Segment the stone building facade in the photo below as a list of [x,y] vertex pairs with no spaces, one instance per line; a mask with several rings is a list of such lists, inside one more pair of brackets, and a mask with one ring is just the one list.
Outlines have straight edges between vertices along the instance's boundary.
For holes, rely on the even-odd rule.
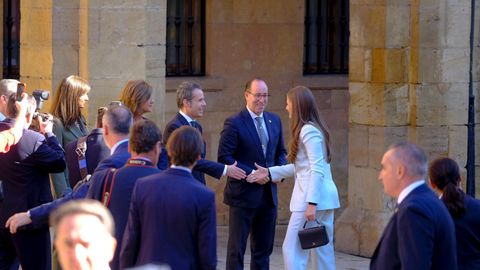
[[[350,57],[349,84],[350,102],[349,106],[348,207],[336,221],[336,246],[350,253],[368,256],[372,254],[385,225],[393,211],[396,201],[383,194],[383,187],[377,180],[382,154],[390,144],[403,140],[414,141],[425,150],[430,160],[440,156],[451,156],[462,167],[466,164],[467,142],[467,119],[469,80],[469,48],[471,1],[350,1]],[[479,59],[479,21],[477,16],[475,27],[473,74],[474,95],[478,104],[480,70]],[[479,147],[476,143],[476,174],[478,183]],[[480,114],[476,108],[475,113],[477,120]],[[480,14],[478,5],[475,14]]]
[[[268,109],[280,115],[283,121],[285,138],[288,143],[288,117],[284,109],[286,91],[294,85],[305,85],[313,90],[321,110],[332,132],[333,144],[333,175],[340,193],[342,208],[336,212],[336,249],[369,257],[392,211],[393,201],[384,195],[382,186],[377,179],[381,155],[389,144],[401,140],[411,140],[423,147],[431,158],[441,155],[448,155],[464,165],[466,161],[466,128],[467,118],[470,0],[419,1],[363,0],[350,2],[350,24],[349,75],[303,75],[305,1],[206,0],[205,77],[165,77],[166,0],[21,0],[20,77],[32,89],[39,88],[53,90],[62,78],[70,74],[77,74],[88,79],[92,86],[87,114],[90,128],[94,123],[96,108],[118,98],[120,90],[128,79],[144,79],[155,87],[155,110],[149,117],[162,127],[176,113],[175,88],[182,80],[191,80],[202,84],[206,95],[207,111],[201,122],[204,128],[204,137],[207,142],[207,158],[215,160],[224,118],[244,108],[243,88],[246,80],[258,75],[266,80],[271,94]],[[225,180],[208,179],[208,186],[216,192],[218,225],[228,224],[228,208],[222,203]],[[287,224],[289,216],[288,205],[293,183],[288,181],[280,186],[279,224]],[[476,19],[474,87],[478,105],[478,81],[480,70],[478,59],[478,33],[480,25]],[[479,175],[477,154],[477,180]],[[480,117],[476,109],[476,120]]]

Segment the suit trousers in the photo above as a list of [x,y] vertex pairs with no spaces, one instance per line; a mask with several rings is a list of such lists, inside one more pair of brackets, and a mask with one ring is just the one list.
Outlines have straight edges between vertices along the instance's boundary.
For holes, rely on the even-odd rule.
[[258,208],[229,207],[229,234],[227,247],[226,270],[239,270],[244,269],[243,264],[247,240],[250,233],[251,263],[251,270],[269,269],[269,257],[273,250],[274,237],[277,212],[277,208],[264,198],[262,203]]
[[[282,247],[285,269],[290,270],[294,270],[307,269],[309,255],[312,254],[311,261],[312,261],[313,269],[319,269],[323,270],[336,269],[333,240],[334,232],[334,210],[320,210],[316,212],[316,219],[320,224],[325,226],[329,239],[329,243],[324,246],[311,249],[302,249],[300,243],[298,236],[298,231],[302,229],[306,219],[303,211],[292,212],[288,225],[286,235]],[[311,221],[307,223],[306,228],[309,227],[317,226],[317,222]]]
[[12,263],[14,263],[17,256],[23,269],[24,270],[51,270],[51,255],[50,236],[48,228],[41,228],[43,229],[23,230],[19,230],[14,234],[10,234],[9,229],[0,229],[0,269],[9,269]]

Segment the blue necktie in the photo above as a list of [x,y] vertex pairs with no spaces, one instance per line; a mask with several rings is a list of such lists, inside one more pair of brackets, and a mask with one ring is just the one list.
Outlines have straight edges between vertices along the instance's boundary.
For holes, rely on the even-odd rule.
[[192,121],[191,120],[190,125],[196,129],[201,133],[200,127],[198,123],[196,121]]
[[[192,121],[191,120],[190,125],[193,127],[198,130],[201,135],[202,135],[202,130],[201,132],[200,126],[197,121]],[[202,148],[202,157],[205,157],[206,151],[206,147],[205,142]]]

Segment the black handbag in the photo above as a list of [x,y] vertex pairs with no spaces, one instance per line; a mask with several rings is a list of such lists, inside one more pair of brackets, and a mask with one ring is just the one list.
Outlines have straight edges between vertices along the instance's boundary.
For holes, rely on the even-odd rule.
[[298,235],[302,249],[309,249],[318,247],[323,246],[329,243],[328,235],[326,231],[326,227],[324,225],[320,225],[318,221],[316,220],[315,220],[318,225],[318,226],[313,227],[309,228],[305,228],[306,225],[308,221],[309,220],[305,221],[305,222],[302,230],[299,230]]

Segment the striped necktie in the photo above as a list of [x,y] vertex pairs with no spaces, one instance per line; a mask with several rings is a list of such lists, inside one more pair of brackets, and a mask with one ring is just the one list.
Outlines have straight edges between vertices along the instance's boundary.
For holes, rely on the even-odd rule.
[[262,144],[262,149],[265,156],[268,142],[268,139],[266,135],[266,132],[263,126],[263,117],[257,117],[255,118],[257,125],[257,132],[259,136],[261,144]]

